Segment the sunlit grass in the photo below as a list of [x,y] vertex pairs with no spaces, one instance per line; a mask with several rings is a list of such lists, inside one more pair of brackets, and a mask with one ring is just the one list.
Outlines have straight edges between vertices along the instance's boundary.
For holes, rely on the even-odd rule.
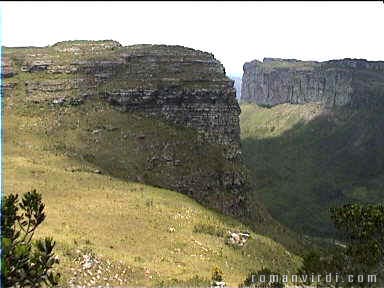
[[[132,177],[142,168],[142,151],[136,137],[140,131],[147,135],[147,144],[174,139],[182,135],[188,140],[189,131],[181,132],[175,128],[155,121],[114,111],[98,104],[80,107],[50,108],[44,104],[27,104],[20,96],[6,99],[5,112],[5,193],[23,193],[34,188],[42,194],[46,207],[47,219],[37,233],[37,237],[52,236],[57,242],[57,253],[62,260],[59,269],[63,274],[63,284],[68,283],[81,268],[78,259],[84,251],[90,251],[118,271],[118,277],[110,284],[153,285],[165,281],[171,283],[172,279],[187,280],[196,276],[209,279],[213,266],[218,266],[224,271],[225,279],[231,286],[241,283],[248,272],[263,267],[272,267],[285,273],[295,271],[300,261],[298,257],[290,254],[280,245],[265,237],[256,234],[239,222],[208,209],[186,196],[176,192],[135,182]],[[251,231],[251,238],[244,248],[238,249],[225,245],[224,237],[194,230],[200,225],[217,225],[224,231]],[[178,153],[191,153],[191,168],[199,166],[198,159],[193,160],[193,150],[185,145]],[[87,274],[81,283],[104,283],[102,279]],[[91,133],[101,124],[107,127],[100,133]],[[94,154],[96,161],[90,161],[83,155]],[[208,165],[219,165],[214,163],[209,164],[210,159],[205,159]],[[108,129],[109,125],[119,129]],[[122,133],[128,137],[121,137]]]

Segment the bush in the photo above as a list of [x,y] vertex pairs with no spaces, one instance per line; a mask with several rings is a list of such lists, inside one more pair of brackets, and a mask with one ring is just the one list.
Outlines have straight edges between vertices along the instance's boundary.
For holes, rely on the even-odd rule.
[[211,276],[212,281],[218,282],[222,282],[223,280],[223,274],[222,270],[218,267],[214,267],[212,274],[212,278]]
[[32,241],[33,236],[36,229],[45,219],[44,205],[40,194],[33,190],[24,194],[20,203],[17,195],[12,194],[4,198],[2,205],[1,232],[2,233],[1,280],[5,287],[28,287],[57,286],[61,274],[53,272],[52,267],[59,262],[52,251],[56,243],[50,238],[46,238],[43,240]]

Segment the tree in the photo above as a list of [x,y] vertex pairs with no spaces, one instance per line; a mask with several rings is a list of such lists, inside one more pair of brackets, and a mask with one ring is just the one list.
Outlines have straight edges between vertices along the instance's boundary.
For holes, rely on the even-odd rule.
[[36,228],[45,220],[44,206],[41,195],[34,190],[24,194],[20,203],[18,195],[11,194],[4,197],[2,204],[1,233],[2,242],[1,269],[1,278],[2,284],[6,287],[28,287],[57,286],[60,277],[60,273],[55,273],[52,269],[55,264],[59,263],[53,252],[55,242],[50,238],[41,239],[32,241]]
[[[336,228],[341,232],[345,246],[339,245],[327,249],[321,253],[315,250],[310,252],[303,257],[303,264],[298,274],[308,275],[312,274],[325,276],[330,273],[334,275],[337,273],[343,277],[337,282],[333,276],[331,283],[326,282],[326,278],[322,277],[321,282],[316,284],[322,287],[371,287],[375,286],[382,287],[382,283],[380,283],[380,277],[384,271],[384,207],[381,205],[369,205],[349,204],[339,207],[335,207],[330,209],[332,219]],[[376,275],[377,284],[370,282],[369,275]],[[345,278],[346,275],[352,276],[351,280]],[[304,284],[310,284],[309,280]],[[344,279],[344,283],[339,282]],[[361,275],[363,278],[358,279]]]
[[[343,273],[347,270],[346,267],[346,257],[343,249],[339,247],[334,247],[332,248],[328,248],[322,251],[314,249],[310,251],[303,256],[303,262],[302,267],[298,270],[297,274],[303,277],[307,276],[306,278],[302,278],[303,284],[308,285],[316,285],[316,287],[339,287],[339,280],[336,280],[335,275],[337,273]],[[329,279],[325,278],[325,276],[333,273],[333,277]],[[315,284],[312,279],[310,275],[316,275],[315,280]],[[321,275],[320,281],[318,283],[317,275]]]
[[[357,262],[369,266],[374,266],[383,260],[384,252],[384,206],[380,205],[369,205],[363,206],[356,204],[349,204],[339,208],[331,208],[331,216],[337,228],[345,233],[345,239],[348,244],[348,254]],[[370,257],[365,256],[370,255]]]
[[[337,229],[344,233],[344,239],[347,245],[345,253],[348,258],[349,273],[358,274],[364,274],[375,273],[378,277],[384,271],[383,267],[384,263],[384,205],[369,205],[349,204],[341,207],[331,208],[331,217]],[[362,283],[363,287],[367,287],[371,283]]]

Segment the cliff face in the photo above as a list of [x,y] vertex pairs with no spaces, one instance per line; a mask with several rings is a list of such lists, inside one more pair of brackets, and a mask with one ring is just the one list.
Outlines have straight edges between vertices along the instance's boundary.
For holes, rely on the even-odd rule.
[[[42,81],[28,80],[24,82],[29,100],[42,101],[64,101],[72,97],[81,98],[99,95],[122,111],[139,111],[149,116],[159,117],[176,124],[196,129],[199,133],[202,141],[226,146],[228,160],[238,157],[240,153],[239,144],[240,138],[239,119],[240,109],[236,99],[233,81],[226,77],[224,67],[212,54],[180,46],[152,45],[138,45],[123,47],[115,41],[75,42],[61,42],[47,48],[30,48],[31,52],[23,54],[22,59],[16,50],[6,58],[8,63],[12,58],[22,64],[19,70],[31,74],[42,72],[56,76],[54,81],[48,78]],[[6,71],[8,77],[13,75],[8,71],[13,71],[8,64]]]
[[[168,155],[174,155],[183,139],[165,141],[158,151],[154,148],[143,153],[143,159],[135,167],[144,167],[143,175],[153,175],[147,179],[161,179],[160,175],[169,175],[165,178],[153,183],[149,180],[144,182],[176,190],[191,195],[201,200],[211,192],[221,192],[226,191],[238,195],[245,182],[241,166],[240,153],[240,137],[239,120],[240,108],[236,100],[234,85],[233,81],[226,77],[224,67],[212,54],[180,46],[152,45],[137,45],[125,47],[114,41],[70,41],[61,42],[49,47],[5,48],[5,58],[9,64],[7,69],[14,71],[16,76],[10,75],[2,85],[6,96],[12,99],[16,94],[19,100],[23,94],[28,103],[42,105],[46,104],[54,108],[63,106],[68,107],[81,105],[94,99],[112,105],[118,112],[135,113],[153,119],[167,122],[180,128],[193,130],[200,150],[206,145],[217,147],[216,151],[221,151],[221,159],[215,159],[217,168],[203,167],[192,171],[188,164],[193,155],[205,154],[197,151],[191,151],[192,155],[179,153],[178,159],[171,159]],[[218,208],[225,209],[234,204],[237,200],[226,195],[225,207]],[[193,160],[195,166],[198,160]],[[154,169],[153,162],[157,163]]]
[[[107,101],[113,104],[123,111],[141,111],[150,116],[160,117],[176,124],[196,129],[200,134],[202,141],[226,146],[228,160],[239,156],[239,120],[240,109],[235,97],[235,90],[233,86],[233,81],[226,77],[223,65],[211,54],[179,46],[149,45],[140,45],[123,49],[117,54],[118,58],[109,67],[102,61],[92,63],[91,67],[82,66],[82,72],[94,79],[97,84],[99,91]],[[99,77],[100,73],[104,77]]]
[[383,102],[384,96],[384,62],[380,61],[373,62],[361,59],[352,59],[334,60],[323,62],[302,61],[291,59],[265,58],[262,63],[256,60],[244,64],[244,71],[242,85],[242,100],[246,102],[250,102],[262,105],[272,106],[283,103],[301,104],[311,102],[319,102],[328,107],[349,105],[354,107],[371,105],[373,106]]

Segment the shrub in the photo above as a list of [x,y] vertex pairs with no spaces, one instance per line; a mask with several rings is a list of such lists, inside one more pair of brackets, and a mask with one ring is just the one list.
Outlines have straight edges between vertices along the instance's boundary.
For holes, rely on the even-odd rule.
[[[267,268],[262,268],[262,269],[255,272],[250,272],[242,284],[240,284],[240,287],[248,287],[269,288],[283,288],[285,287],[284,283],[282,283],[280,274],[276,272],[274,272]],[[258,281],[262,278],[264,278],[263,281]],[[277,279],[275,278],[278,277]]]
[[32,241],[35,230],[45,220],[44,205],[40,194],[33,190],[24,194],[20,203],[17,195],[12,194],[4,198],[2,205],[1,232],[2,233],[1,278],[2,284],[6,287],[29,287],[54,286],[58,284],[60,274],[53,272],[52,267],[59,262],[52,251],[56,243],[50,238],[40,239],[36,241]]
[[216,266],[215,268],[214,266],[212,273],[212,278],[211,276],[212,281],[221,282],[223,281],[223,273],[221,269],[220,268]]

